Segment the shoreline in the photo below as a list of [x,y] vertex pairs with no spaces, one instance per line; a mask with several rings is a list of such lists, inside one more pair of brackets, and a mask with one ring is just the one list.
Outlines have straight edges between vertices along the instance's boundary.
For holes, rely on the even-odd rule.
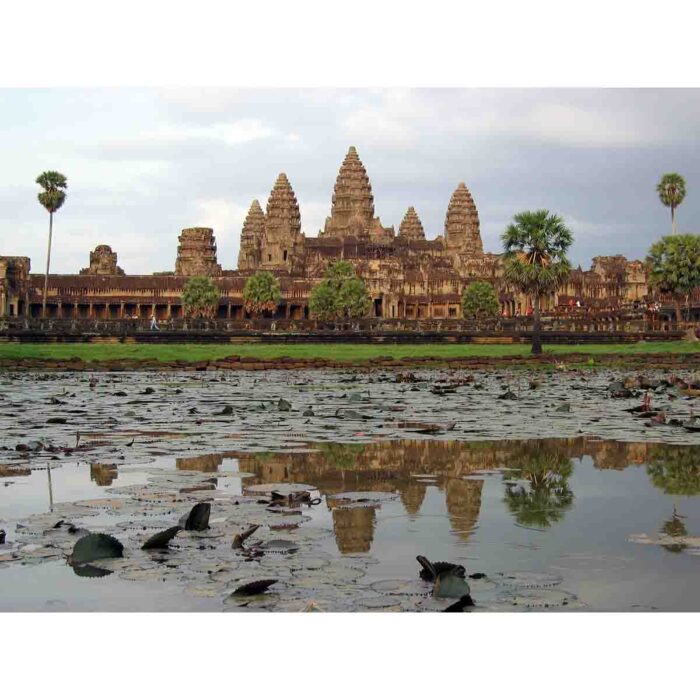
[[538,357],[518,355],[457,357],[405,357],[379,356],[371,359],[337,360],[322,357],[310,358],[297,358],[286,356],[265,359],[252,356],[232,355],[218,359],[198,360],[165,360],[154,358],[84,359],[76,357],[66,359],[29,357],[21,358],[0,358],[0,372],[37,371],[86,372],[181,371],[264,371],[271,370],[354,369],[364,371],[375,369],[400,368],[433,368],[477,370],[503,368],[543,369],[549,367],[615,367],[631,369],[700,369],[700,352],[684,353],[615,353],[596,355],[584,352],[573,352],[568,354],[544,354]]

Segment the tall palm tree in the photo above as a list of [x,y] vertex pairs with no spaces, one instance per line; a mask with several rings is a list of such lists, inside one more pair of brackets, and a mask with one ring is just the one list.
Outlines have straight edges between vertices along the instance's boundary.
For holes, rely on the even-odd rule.
[[676,234],[675,214],[675,210],[682,203],[686,193],[686,186],[684,178],[680,175],[676,173],[667,173],[662,176],[661,180],[657,186],[657,192],[662,203],[671,209],[672,233]]
[[53,215],[64,203],[66,196],[67,180],[64,175],[56,171],[46,171],[36,178],[36,183],[40,185],[44,190],[38,194],[38,199],[41,205],[48,211],[50,216],[48,246],[46,269],[44,285],[42,308],[42,318],[46,317],[46,311],[48,279],[50,264],[52,237]]
[[571,269],[566,254],[573,240],[572,232],[566,227],[562,218],[543,209],[535,211],[526,211],[517,214],[502,236],[505,254],[505,267],[504,274],[506,281],[522,292],[533,297],[533,325],[532,354],[539,355],[542,351],[541,337],[540,298],[544,295],[554,293],[567,277]]

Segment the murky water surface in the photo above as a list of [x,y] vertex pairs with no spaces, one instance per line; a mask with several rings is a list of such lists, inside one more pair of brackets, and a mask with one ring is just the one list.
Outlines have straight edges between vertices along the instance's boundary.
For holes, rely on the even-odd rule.
[[[1,377],[0,526],[7,534],[0,548],[0,610],[379,610],[442,611],[456,600],[420,578],[416,555],[463,566],[475,605],[471,610],[700,610],[700,442],[695,433],[667,425],[653,426],[624,410],[640,403],[639,395],[611,400],[605,389],[616,377],[609,373],[469,377],[435,371],[405,385],[392,374],[310,373],[293,375],[191,377],[129,375]],[[99,560],[93,568],[70,566],[67,559],[85,530],[113,535],[125,546],[123,558]],[[165,549],[141,550],[147,538],[174,525],[198,502],[211,504],[209,530],[179,531]],[[670,416],[690,416],[698,399],[666,390],[653,396]],[[265,593],[245,596],[234,591],[257,580],[274,580]],[[253,525],[259,526],[240,549],[232,549],[233,538]],[[498,399],[511,386],[516,399]],[[615,430],[617,440],[597,436]],[[299,500],[287,494],[307,491]]]

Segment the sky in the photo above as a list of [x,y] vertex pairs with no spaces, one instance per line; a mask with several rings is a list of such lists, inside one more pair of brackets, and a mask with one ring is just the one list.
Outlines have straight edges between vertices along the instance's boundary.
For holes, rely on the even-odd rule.
[[51,271],[70,274],[89,264],[89,253],[98,243],[112,246],[127,274],[174,270],[178,236],[183,227],[212,226],[222,267],[235,270],[242,224],[252,199],[259,199],[263,209],[278,173],[285,171],[299,200],[303,232],[315,237],[329,214],[336,175],[349,146],[355,145],[371,179],[376,213],[385,225],[398,227],[408,206],[415,206],[429,239],[442,233],[449,198],[461,180],[469,187],[479,211],[485,251],[501,252],[500,235],[517,211],[544,208],[563,216],[575,236],[569,258],[587,269],[593,256],[619,254],[642,259],[652,241],[670,232],[670,211],[661,204],[654,188],[664,172],[677,172],[685,176],[688,194],[677,215],[679,232],[696,232],[700,213],[700,89],[244,89],[203,87],[199,88],[2,89],[0,97],[0,255],[29,255],[34,273],[44,272],[49,215],[38,205],[36,178],[44,170],[58,170],[68,177],[67,201],[55,218]]

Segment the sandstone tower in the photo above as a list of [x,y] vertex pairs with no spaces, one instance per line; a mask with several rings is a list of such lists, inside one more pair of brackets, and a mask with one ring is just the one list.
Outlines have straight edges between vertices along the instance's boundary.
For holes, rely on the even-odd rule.
[[261,265],[261,249],[265,232],[265,215],[257,199],[252,202],[252,203],[243,225],[241,236],[240,249],[238,259],[238,269],[243,270],[255,270]]
[[264,233],[261,249],[261,268],[266,269],[274,269],[285,268],[290,271],[303,253],[303,236],[301,232],[301,224],[299,207],[293,190],[285,173],[281,173],[278,177],[268,199]]
[[213,230],[209,228],[198,227],[183,229],[180,235],[175,268],[175,275],[188,276],[200,275],[213,276],[220,276],[222,271],[221,267],[217,262],[217,250]]
[[374,217],[374,201],[371,185],[365,168],[359,157],[355,146],[350,146],[337,176],[332,199],[331,216],[326,219],[325,228],[319,233],[319,237],[337,237],[342,239],[351,236],[360,239],[379,239],[392,238],[394,234],[393,228],[384,228],[379,219]]
[[398,234],[401,239],[408,241],[425,240],[425,235],[422,223],[418,215],[413,206],[408,208],[408,209],[400,225]]
[[96,247],[90,254],[90,263],[88,268],[81,269],[79,274],[84,275],[125,275],[124,270],[117,265],[117,253],[112,251],[111,246],[102,244]]
[[464,256],[484,256],[483,245],[480,234],[479,216],[472,197],[466,186],[462,181],[458,186],[451,197],[447,211],[445,222],[445,241],[448,251],[460,253]]

